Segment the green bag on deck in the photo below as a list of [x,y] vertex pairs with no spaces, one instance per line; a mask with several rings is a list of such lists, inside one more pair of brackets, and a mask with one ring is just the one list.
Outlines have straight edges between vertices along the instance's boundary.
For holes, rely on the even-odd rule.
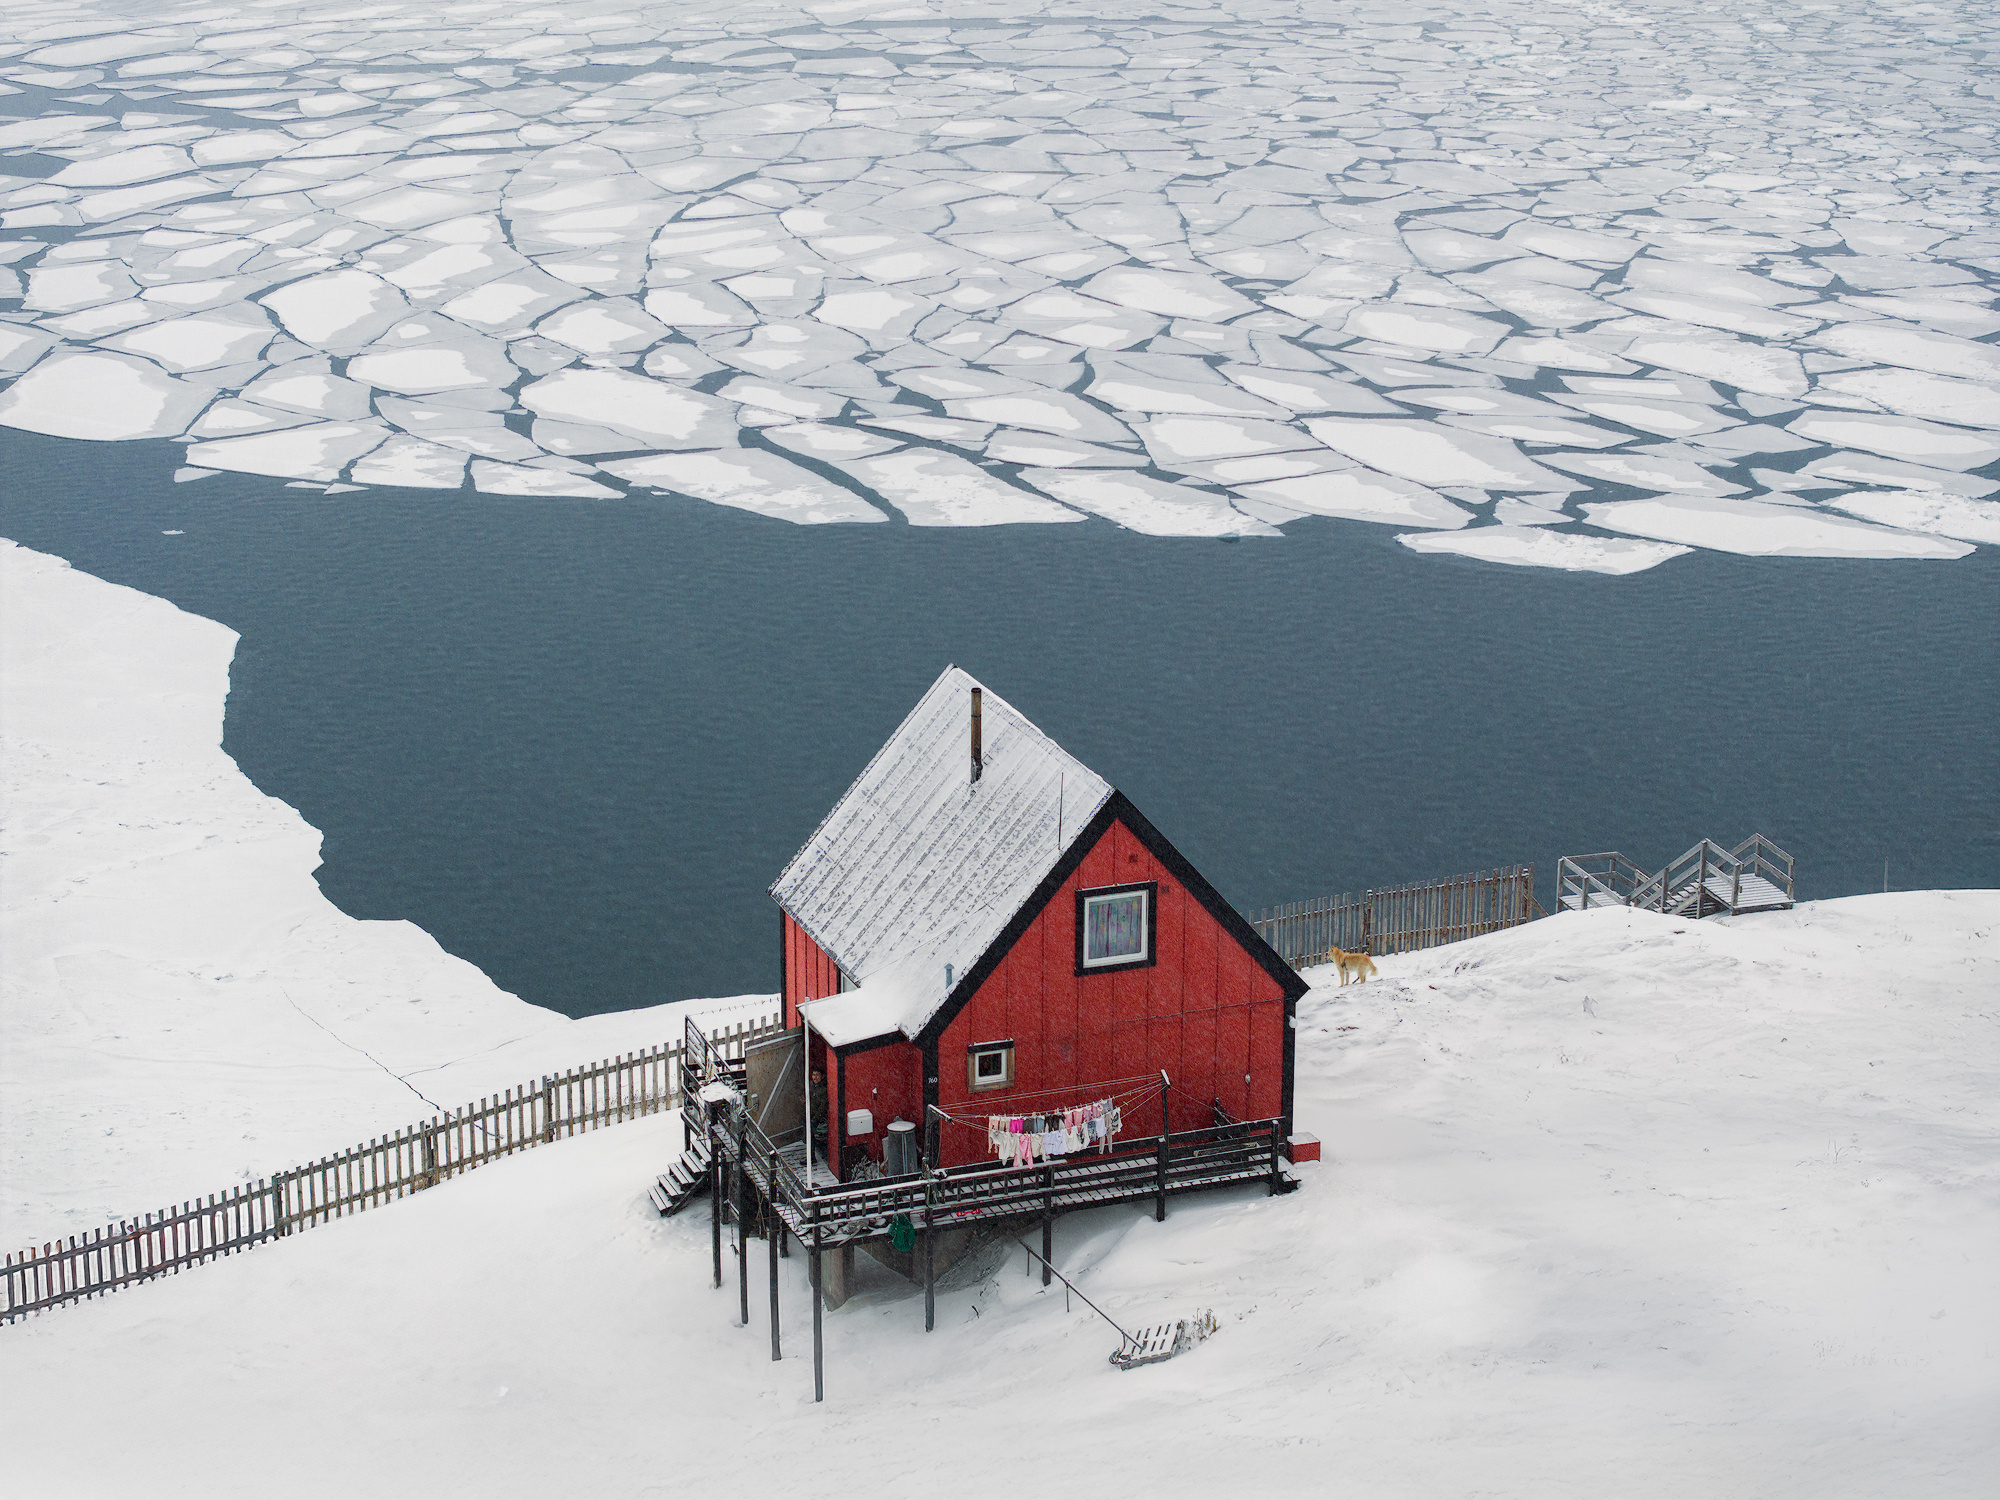
[[908,1214],[898,1214],[892,1218],[889,1228],[890,1241],[895,1250],[904,1253],[912,1251],[917,1241],[912,1220]]

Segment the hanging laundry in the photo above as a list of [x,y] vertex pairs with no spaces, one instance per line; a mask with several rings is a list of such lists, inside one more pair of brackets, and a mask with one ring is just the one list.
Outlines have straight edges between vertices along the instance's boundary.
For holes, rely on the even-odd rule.
[[1002,1165],[1024,1167],[1065,1157],[1094,1147],[1105,1151],[1122,1127],[1122,1115],[1114,1100],[1106,1099],[1061,1110],[1016,1116],[987,1116],[986,1123],[989,1149]]

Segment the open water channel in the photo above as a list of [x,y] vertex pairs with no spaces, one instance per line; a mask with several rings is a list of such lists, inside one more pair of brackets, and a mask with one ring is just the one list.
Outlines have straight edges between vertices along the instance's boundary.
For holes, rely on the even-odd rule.
[[0,430],[0,533],[240,631],[224,743],[251,779],[325,831],[324,891],[356,917],[410,919],[522,997],[574,1014],[776,986],[778,920],[764,887],[946,662],[968,668],[1124,791],[1242,908],[1532,859],[1546,891],[1556,855],[1616,848],[1652,868],[1706,835],[1731,843],[1758,829],[1797,855],[1804,898],[1895,887],[2000,885],[1999,552],[1948,563],[1745,558],[1701,551],[1632,577],[1605,577],[1414,556],[1386,528],[1322,518],[1293,525],[1283,540],[1147,538],[1100,521],[1038,528],[795,527],[723,507],[669,499],[603,502],[393,491],[326,496],[243,474],[175,485],[166,444],[71,442]]

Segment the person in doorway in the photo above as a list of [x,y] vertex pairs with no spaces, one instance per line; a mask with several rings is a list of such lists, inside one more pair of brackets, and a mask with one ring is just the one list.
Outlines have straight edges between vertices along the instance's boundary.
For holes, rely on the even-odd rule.
[[810,1072],[808,1096],[808,1106],[812,1140],[815,1153],[820,1160],[827,1160],[828,1125],[826,1080],[823,1070],[815,1069]]

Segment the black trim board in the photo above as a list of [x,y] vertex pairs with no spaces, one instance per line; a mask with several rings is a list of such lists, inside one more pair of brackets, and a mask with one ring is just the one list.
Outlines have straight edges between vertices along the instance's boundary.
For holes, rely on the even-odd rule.
[[834,1052],[843,1058],[897,1044],[911,1045],[910,1040],[899,1030],[851,1043],[836,1046],[829,1044]]
[[[944,1032],[1115,821],[1123,821],[1136,837],[1281,988],[1285,1001],[1288,1048],[1295,1002],[1311,988],[1123,794],[1115,789],[998,937],[953,988],[940,1009],[915,1040],[918,1044],[934,1050]],[[1288,1057],[1283,1095],[1288,1119],[1292,1077]]]

